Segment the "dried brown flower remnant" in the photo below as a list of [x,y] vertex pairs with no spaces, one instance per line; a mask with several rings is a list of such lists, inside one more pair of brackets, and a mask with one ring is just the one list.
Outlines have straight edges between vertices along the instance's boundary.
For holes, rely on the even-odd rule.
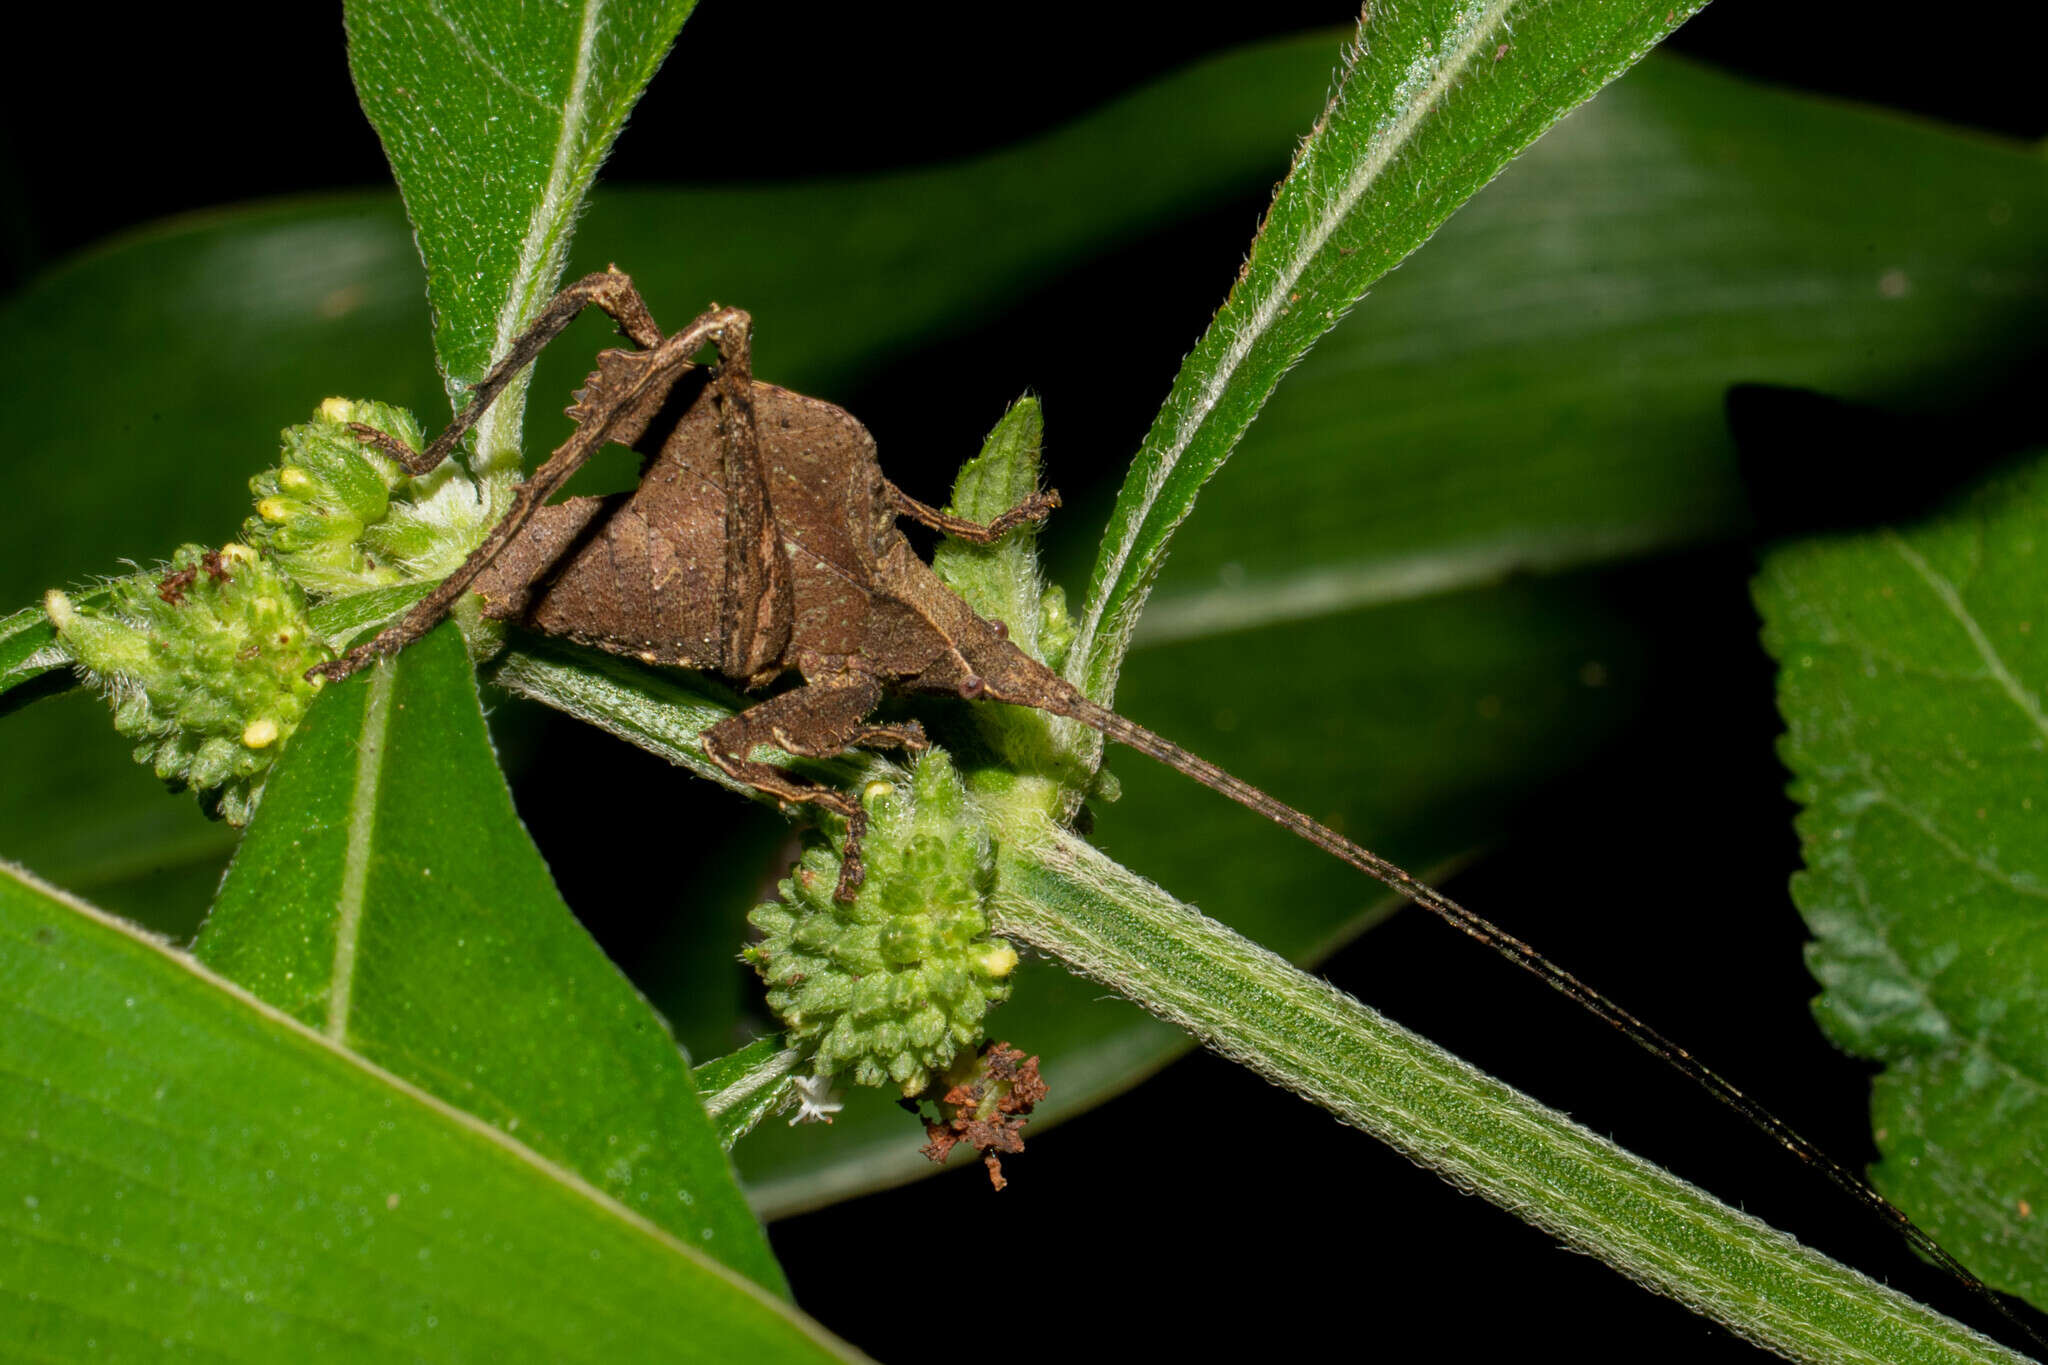
[[160,580],[157,587],[157,596],[166,604],[181,605],[185,601],[186,591],[197,579],[198,571],[190,567],[166,573]]
[[948,1073],[946,1091],[934,1101],[941,1118],[926,1123],[928,1141],[922,1152],[935,1163],[943,1163],[955,1146],[963,1141],[981,1152],[995,1190],[1007,1187],[998,1154],[1024,1151],[1022,1132],[1036,1104],[1045,1098],[1049,1089],[1040,1074],[1038,1057],[1028,1057],[1004,1041],[987,1044],[982,1052]]

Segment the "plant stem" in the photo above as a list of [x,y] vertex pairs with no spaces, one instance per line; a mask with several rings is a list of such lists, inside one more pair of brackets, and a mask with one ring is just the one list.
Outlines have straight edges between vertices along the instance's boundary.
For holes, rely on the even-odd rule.
[[2021,1359],[1983,1336],[1819,1254],[1531,1100],[1173,898],[1063,829],[1008,830],[992,917],[999,932],[1039,948],[1189,1032],[1215,1050],[1385,1141],[1414,1160],[1748,1338],[1797,1361],[2011,1361]]
[[[999,828],[999,871],[991,918],[996,931],[1052,955],[1232,1059],[1581,1250],[1790,1359],[1821,1362],[2011,1362],[2023,1359],[1977,1333],[1821,1255],[1551,1111],[1177,900],[1046,818],[1035,804],[983,801]],[[494,683],[577,716],[683,766],[726,780],[702,758],[698,735],[730,711],[725,694],[696,677],[525,639],[495,667]]]

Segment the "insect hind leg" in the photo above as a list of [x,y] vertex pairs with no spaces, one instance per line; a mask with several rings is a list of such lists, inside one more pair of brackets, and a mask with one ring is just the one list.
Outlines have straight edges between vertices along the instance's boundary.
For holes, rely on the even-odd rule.
[[797,757],[826,758],[838,756],[857,743],[881,740],[902,744],[912,739],[907,727],[869,726],[864,721],[883,696],[882,682],[868,675],[852,671],[814,679],[720,722],[704,731],[700,739],[707,758],[733,779],[785,803],[814,805],[841,815],[847,822],[836,900],[850,901],[866,875],[860,851],[869,818],[857,798],[839,789],[797,777],[778,767],[751,759],[753,749],[766,745]]

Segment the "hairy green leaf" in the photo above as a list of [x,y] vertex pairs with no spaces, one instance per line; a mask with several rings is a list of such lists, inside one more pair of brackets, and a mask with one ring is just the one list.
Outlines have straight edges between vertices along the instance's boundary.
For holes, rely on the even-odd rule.
[[785,1047],[779,1034],[760,1038],[737,1051],[698,1066],[693,1075],[707,1110],[717,1124],[721,1143],[727,1150],[784,1102],[784,1094],[803,1055],[798,1049]]
[[0,1189],[0,1341],[49,1361],[158,1358],[169,1352],[248,1363],[325,1357],[370,1361],[515,1359],[811,1362],[861,1358],[777,1298],[539,1152],[353,1053],[130,927],[0,863]]
[[[45,612],[39,605],[0,618],[0,696],[5,694],[21,684],[69,664],[69,655],[59,642]],[[82,594],[75,601],[85,600]]]
[[[1724,405],[1737,383],[1803,387],[1900,413],[1960,414],[1981,403],[2030,403],[2031,358],[2048,340],[2048,186],[2037,149],[1751,84],[1659,53],[1545,136],[1315,348],[1275,395],[1208,493],[1206,510],[1183,526],[1136,638],[1163,641],[1648,553],[1745,533],[1753,519]],[[1833,456],[1789,447],[1768,455],[1780,476]]]
[[758,1227],[737,1192],[683,1056],[664,1024],[572,917],[515,814],[494,760],[460,634],[449,624],[404,653],[329,690],[290,740],[193,952],[199,960],[331,1039],[521,1141],[676,1237],[774,1289],[783,1283]]
[[[350,0],[344,7],[351,70],[366,113],[377,129],[403,195],[427,271],[435,345],[451,403],[460,408],[464,389],[481,379],[553,292],[565,263],[574,221],[600,163],[696,0],[547,0]],[[518,469],[524,381],[511,386],[480,423],[474,438],[480,472]]]
[[1535,0],[1482,0],[1472,3],[1369,7],[1329,105],[1301,147],[1228,298],[1184,364],[1125,481],[1095,563],[1067,676],[1100,701],[1110,701],[1133,628],[1175,530],[1289,368],[1358,300],[1371,282],[1394,267],[1544,130],[1635,62],[1705,0],[1589,0],[1566,6]]
[[1756,584],[1767,647],[1780,664],[1779,701],[1788,729],[1780,749],[1792,772],[1805,865],[1792,892],[1815,937],[1808,960],[1825,988],[1815,1011],[1837,1044],[1886,1066],[1874,1085],[1873,1120],[1883,1159],[1872,1171],[1874,1183],[1986,1281],[2048,1308],[2048,993],[2048,937],[2041,931],[2048,908],[2048,631],[2042,586],[2048,579],[2048,464],[2037,457],[1921,525],[1792,543],[1771,553]]
[[309,614],[310,625],[338,651],[369,634],[372,628],[386,624],[432,590],[433,582],[401,584],[333,598],[313,608]]

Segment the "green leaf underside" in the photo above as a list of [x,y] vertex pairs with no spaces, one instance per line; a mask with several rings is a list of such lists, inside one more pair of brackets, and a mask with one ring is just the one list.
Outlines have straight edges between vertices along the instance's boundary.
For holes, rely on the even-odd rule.
[[[365,112],[378,132],[407,206],[426,267],[436,353],[456,407],[466,386],[479,380],[551,294],[566,262],[573,221],[612,141],[694,5],[694,0],[554,0],[539,4],[484,0],[351,0],[344,7],[351,71]],[[515,384],[484,419],[474,440],[487,465],[516,464],[525,387]]]
[[1987,1282],[2048,1308],[2048,956],[2048,623],[2042,586],[2048,579],[2048,463],[2036,456],[1926,523],[1795,543],[1771,553],[1756,584],[1766,646],[1781,665],[1778,700],[1789,730],[1780,748],[1791,771],[1806,870],[1794,877],[1793,894],[1815,937],[1808,960],[1824,988],[1815,1012],[1837,1044],[1886,1066],[1874,1085],[1873,1120],[1882,1154],[1873,1181]]
[[368,634],[372,626],[379,628],[433,590],[434,583],[409,583],[332,598],[313,608],[309,614],[309,624],[338,651]]
[[732,1053],[699,1066],[694,1073],[695,1082],[717,1127],[721,1143],[728,1151],[782,1103],[786,1086],[804,1058],[798,1049],[784,1047],[780,1034],[762,1037]]
[[1100,701],[1110,700],[1128,641],[1171,536],[1287,370],[1356,302],[1370,283],[1393,268],[1544,130],[1635,62],[1705,0],[1591,0],[1565,7],[1534,0],[1474,0],[1470,2],[1367,7],[1353,54],[1327,109],[1295,157],[1230,295],[1183,365],[1126,478],[1095,562],[1067,675]]
[[154,1359],[170,1354],[253,1363],[327,1357],[354,1360],[819,1360],[860,1358],[777,1299],[523,1146],[328,1041],[134,930],[0,863],[0,1188],[0,1341],[36,1360]]
[[200,961],[326,1036],[519,1140],[683,1241],[775,1290],[781,1275],[738,1191],[680,1052],[665,1025],[575,921],[515,814],[490,746],[460,633],[448,624],[398,657],[332,688],[321,697],[283,754],[193,952]]

